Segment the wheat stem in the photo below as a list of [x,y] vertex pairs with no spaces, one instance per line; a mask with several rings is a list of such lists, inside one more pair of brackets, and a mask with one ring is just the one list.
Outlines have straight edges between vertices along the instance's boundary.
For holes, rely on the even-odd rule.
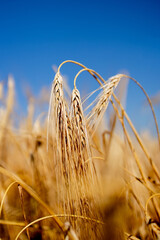
[[[85,68],[83,69],[81,69],[76,75],[74,79],[74,88],[76,88],[76,82],[77,78],[82,72],[87,71],[90,73],[93,73],[100,76],[97,72],[91,69]],[[101,83],[97,77],[96,79],[99,84],[101,84]]]
[[[0,166],[0,173],[1,173],[6,176],[10,178],[16,182],[17,182],[32,196],[39,204],[45,208],[48,212],[49,213],[54,216],[55,215],[53,210],[39,197],[35,191],[22,180],[17,176],[13,173],[6,169]],[[53,217],[55,222],[59,227],[63,232],[63,224],[57,217]]]
[[[63,64],[68,63],[73,63],[80,66],[85,69],[86,69],[88,68],[84,65],[78,62],[71,60],[67,60],[63,62],[59,65],[57,72],[60,72],[60,70],[63,65]],[[92,71],[89,70],[89,69],[86,71],[90,72],[91,75],[98,81],[99,81]],[[95,74],[101,79],[104,84],[105,82],[105,80],[97,73]],[[100,82],[98,83],[101,85],[102,85]]]
[[147,150],[142,142],[142,141],[139,135],[130,119],[123,107],[122,105],[114,93],[113,92],[113,97],[120,107],[123,112],[123,114],[128,122],[136,138],[144,153],[149,161],[150,165],[152,166],[153,170],[155,173],[155,174],[159,180],[160,182],[160,178],[159,173],[150,156],[149,155],[148,151]]
[[11,187],[16,183],[18,182],[16,181],[15,181],[11,183],[7,188],[3,196],[0,207],[0,216],[1,218],[1,214],[4,202],[6,196]]
[[120,74],[122,75],[122,77],[130,79],[136,83],[140,88],[143,92],[146,97],[151,109],[155,124],[156,128],[157,135],[158,137],[159,147],[160,149],[160,136],[158,124],[156,116],[151,100],[148,95],[147,93],[140,83],[135,79],[131,77],[124,74]]
[[150,201],[151,200],[155,197],[160,197],[160,193],[156,193],[152,195],[147,199],[146,203],[145,208],[146,217],[148,214],[147,215],[148,210],[148,205]]
[[127,139],[129,145],[134,157],[138,168],[141,176],[144,182],[145,183],[146,183],[146,179],[143,173],[142,168],[139,161],[138,157],[134,148],[132,144],[128,134],[124,125],[124,123],[120,115],[119,114],[118,110],[112,100],[110,98],[110,101],[113,107],[116,112],[119,119],[123,128],[124,133]]

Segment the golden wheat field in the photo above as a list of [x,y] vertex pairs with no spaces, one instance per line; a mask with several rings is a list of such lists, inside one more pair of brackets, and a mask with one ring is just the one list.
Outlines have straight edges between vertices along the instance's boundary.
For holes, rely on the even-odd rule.
[[[23,240],[39,239],[48,240],[52,239],[63,240],[85,240],[89,239],[112,240],[160,239],[160,135],[155,113],[150,99],[143,87],[133,78],[124,74],[118,74],[106,80],[98,73],[78,62],[67,60],[60,65],[55,75],[49,94],[44,91],[40,102],[40,105],[45,101],[49,103],[48,113],[41,112],[37,117],[33,118],[36,106],[34,97],[28,97],[27,117],[17,123],[18,115],[14,112],[15,98],[14,80],[10,77],[8,81],[7,92],[4,93],[4,87],[1,81],[0,86],[0,239]],[[120,83],[124,89],[125,79],[132,81],[140,88],[147,101],[153,116],[156,132],[154,137],[149,134],[139,134],[126,112],[121,100],[125,91],[117,90]],[[87,72],[100,86],[84,98],[82,98],[77,86],[81,85],[77,83],[81,72]],[[74,88],[69,92],[64,78],[61,72],[64,64],[76,64],[79,71],[73,80]],[[116,131],[116,124],[120,125],[121,131]],[[108,112],[108,104],[112,110]]]

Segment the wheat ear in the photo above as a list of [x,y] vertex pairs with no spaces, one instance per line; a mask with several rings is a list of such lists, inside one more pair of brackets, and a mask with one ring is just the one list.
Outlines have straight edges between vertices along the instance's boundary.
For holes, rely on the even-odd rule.
[[72,94],[71,108],[72,124],[73,133],[74,135],[73,140],[74,150],[76,154],[78,157],[78,162],[75,163],[75,166],[78,172],[82,174],[82,172],[84,173],[86,169],[85,160],[88,157],[84,155],[87,153],[89,147],[88,146],[88,138],[86,129],[85,125],[85,121],[84,117],[81,103],[81,99],[80,94],[77,88],[74,88]]
[[109,79],[105,84],[103,84],[101,93],[99,94],[94,102],[95,104],[93,108],[91,110],[87,116],[87,122],[90,130],[94,133],[96,130],[107,108],[112,95],[120,80],[122,76],[121,74],[118,74],[110,78]]
[[69,182],[69,176],[71,172],[70,161],[69,162],[70,156],[70,141],[68,129],[68,122],[67,103],[65,102],[63,90],[63,81],[62,77],[58,71],[55,76],[54,80],[52,84],[51,94],[49,107],[48,120],[48,128],[47,132],[48,146],[49,148],[49,136],[50,134],[52,139],[53,155],[54,153],[53,159],[55,162],[55,169],[57,186],[58,196],[58,204],[60,208],[60,202],[63,206],[63,209],[67,208],[66,203],[68,193],[66,191],[70,185]]

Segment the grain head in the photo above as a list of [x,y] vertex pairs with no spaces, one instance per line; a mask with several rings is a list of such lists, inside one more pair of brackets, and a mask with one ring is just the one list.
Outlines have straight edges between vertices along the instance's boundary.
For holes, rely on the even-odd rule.
[[122,76],[121,74],[118,74],[110,78],[109,79],[102,87],[101,93],[98,96],[94,101],[95,105],[94,106],[89,113],[87,117],[87,122],[90,130],[94,132],[96,132],[95,131],[103,116],[108,106],[110,100],[114,91],[118,84]]

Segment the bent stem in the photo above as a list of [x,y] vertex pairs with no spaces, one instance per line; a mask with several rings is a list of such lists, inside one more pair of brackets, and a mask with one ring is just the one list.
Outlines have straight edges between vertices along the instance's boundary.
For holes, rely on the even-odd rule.
[[[71,60],[67,60],[63,62],[59,65],[57,72],[61,73],[60,72],[60,70],[62,66],[66,63],[73,63],[80,66],[84,69],[88,69],[87,71],[98,81],[99,81],[97,77],[96,77],[92,71],[89,71],[91,70],[86,67],[86,66],[78,62]],[[105,81],[99,74],[94,71],[99,78],[100,79],[101,79],[104,84],[105,82]],[[101,85],[103,84],[99,82],[100,86]]]
[[148,206],[151,199],[152,201],[154,197],[160,197],[160,193],[156,193],[152,195],[147,199],[145,207],[145,213],[147,217],[148,215]]
[[133,81],[138,85],[143,92],[146,97],[151,109],[155,124],[156,128],[157,135],[158,137],[159,147],[160,149],[160,136],[158,124],[154,109],[150,98],[149,97],[147,93],[139,82],[135,79],[131,77],[124,74],[122,74],[122,77],[131,79]]
[[17,181],[15,181],[11,183],[7,188],[3,196],[0,207],[0,216],[1,218],[1,214],[4,202],[6,196],[8,192],[15,183],[17,183]]
[[[97,219],[93,219],[88,217],[76,215],[70,214],[72,215],[68,214],[58,214],[56,215],[51,215],[42,217],[35,220],[30,223],[21,230],[16,237],[16,239],[14,240],[18,240],[18,239],[23,232],[32,225],[33,225],[38,222],[41,221],[51,218],[56,217],[68,217],[77,218],[88,221],[94,222],[98,224],[104,225],[105,223],[102,221]],[[23,225],[24,227],[24,224],[21,224],[21,226]]]
[[138,142],[147,158],[150,164],[153,169],[153,170],[159,181],[160,181],[160,178],[159,173],[150,156],[149,155],[148,151],[147,150],[142,142],[142,141],[139,135],[130,119],[123,107],[119,100],[113,92],[113,97],[117,103],[120,107],[123,112],[123,114],[125,117],[133,132]]
[[[49,215],[51,216],[47,216],[39,218],[33,221],[23,228],[18,234],[15,239],[15,240],[19,240],[18,239],[23,232],[31,226],[36,223],[47,219],[52,218],[58,217],[61,215]],[[76,235],[76,239],[70,231],[68,231],[67,234],[69,237],[69,239],[76,240],[78,239]]]
[[[135,82],[140,88],[143,92],[146,97],[151,109],[155,124],[158,138],[159,146],[160,149],[160,135],[157,121],[153,106],[151,101],[147,93],[139,82],[135,79],[131,77],[124,74],[120,74],[121,76],[122,77],[127,78]],[[63,62],[59,65],[58,70],[58,72],[60,72],[60,68],[61,68],[63,64],[68,63],[73,63],[80,66],[85,69],[86,69],[86,66],[78,62],[71,60],[67,60]],[[89,70],[86,70],[98,81],[99,81],[92,71],[92,70],[87,69]],[[95,73],[104,84],[106,82],[99,74]],[[102,87],[102,83],[98,83],[101,85]]]
[[[56,216],[53,210],[41,199],[35,191],[22,180],[17,176],[15,174],[0,166],[0,173],[8,177],[16,182],[18,182],[29,194],[31,196],[42,206],[46,209],[49,214],[51,214],[53,219],[57,225],[63,233],[65,232],[64,227],[64,225],[62,221],[57,217]],[[70,233],[68,234],[71,240],[75,240],[74,239]]]
[[145,182],[143,183],[146,183],[146,179],[143,173],[142,168],[139,161],[138,157],[132,144],[126,129],[124,125],[124,123],[120,115],[119,114],[118,110],[112,100],[110,98],[111,105],[112,103],[113,108],[117,114],[118,117],[120,122],[121,122],[121,124],[123,128],[124,133],[126,137],[130,148],[132,152],[136,162],[138,168],[143,181]]
[[[85,69],[81,69],[76,75],[74,79],[74,88],[76,88],[76,82],[77,78],[82,72],[87,71],[91,74],[92,73],[93,73],[100,76],[97,72],[93,70],[88,68],[83,68]],[[102,84],[98,78],[96,78],[97,81],[101,86]],[[92,76],[93,76],[93,75],[92,74]]]
[[[131,77],[124,74],[119,74],[121,75],[121,79],[122,79],[124,78],[122,77],[127,78],[131,80],[137,84],[143,92],[146,97],[151,109],[152,113],[156,128],[156,130],[158,138],[159,147],[160,149],[160,136],[158,124],[156,116],[151,100],[148,95],[147,93],[140,83],[135,79]],[[96,74],[100,79],[104,84],[105,82],[105,80],[100,76]],[[100,85],[102,86],[101,83]]]
[[[142,183],[148,190],[150,194],[154,192],[153,191],[148,185],[145,177],[143,173],[141,165],[135,150],[133,146],[129,136],[126,129],[123,121],[123,117],[121,117],[119,113],[117,108],[111,99],[110,100],[110,101],[114,109],[117,114],[119,121],[120,121],[125,135],[130,148],[135,160],[141,176],[143,181]],[[160,216],[160,215],[154,202],[155,201],[152,201],[153,207],[154,205],[155,212],[159,220]],[[123,112],[122,110],[122,114],[123,116]]]

